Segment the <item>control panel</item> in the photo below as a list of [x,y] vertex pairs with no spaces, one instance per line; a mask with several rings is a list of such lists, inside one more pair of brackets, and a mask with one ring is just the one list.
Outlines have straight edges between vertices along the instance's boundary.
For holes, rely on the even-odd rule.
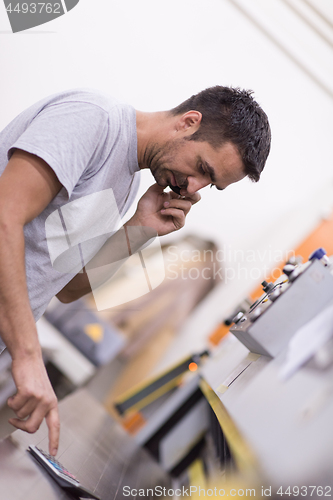
[[288,343],[297,330],[323,310],[328,303],[333,299],[333,266],[323,249],[319,248],[310,255],[308,262],[304,264],[288,263],[283,269],[283,275],[274,283],[262,282],[264,294],[249,307],[247,311],[238,313],[233,319],[234,324],[229,330],[252,352],[272,357],[276,356]]

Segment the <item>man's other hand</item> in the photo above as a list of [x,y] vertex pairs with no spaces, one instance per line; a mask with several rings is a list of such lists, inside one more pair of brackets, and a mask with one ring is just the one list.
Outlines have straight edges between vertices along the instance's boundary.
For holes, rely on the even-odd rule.
[[59,439],[60,425],[57,402],[57,399],[49,380],[41,355],[35,354],[31,356],[12,360],[12,375],[17,388],[17,393],[8,399],[7,404],[15,413],[17,417],[9,419],[9,423],[17,428],[30,433],[36,432],[45,418],[48,427],[49,435],[49,451],[51,455],[56,455],[58,449]]
[[173,192],[164,193],[163,188],[157,184],[153,184],[147,191],[138,202],[138,206],[135,214],[128,223],[128,225],[138,225],[150,227],[156,230],[159,236],[165,235],[182,228],[185,224],[185,219],[193,204],[197,203],[201,198],[200,194],[196,193],[190,196],[182,197]]

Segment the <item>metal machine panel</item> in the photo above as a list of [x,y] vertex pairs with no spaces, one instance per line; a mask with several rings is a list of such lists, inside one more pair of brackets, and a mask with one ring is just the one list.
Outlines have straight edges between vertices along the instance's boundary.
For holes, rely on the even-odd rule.
[[[302,271],[294,281],[285,280],[275,284],[274,288],[247,311],[242,317],[230,330],[250,351],[274,357],[284,348],[297,330],[324,309],[333,297],[333,278],[330,268],[326,266],[319,260],[315,259],[302,267]],[[272,299],[274,290],[281,294],[276,298]]]

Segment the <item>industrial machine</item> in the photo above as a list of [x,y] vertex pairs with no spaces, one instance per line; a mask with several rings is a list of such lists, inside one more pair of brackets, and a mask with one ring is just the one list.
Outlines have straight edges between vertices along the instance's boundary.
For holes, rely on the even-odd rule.
[[234,325],[229,329],[250,351],[267,356],[274,357],[284,349],[297,330],[311,320],[325,308],[333,298],[333,264],[327,256],[324,249],[319,248],[310,255],[308,262],[304,264],[288,263],[284,266],[282,276],[275,282],[267,283],[266,281],[262,282],[264,294],[250,306],[247,311],[238,313],[233,319]]

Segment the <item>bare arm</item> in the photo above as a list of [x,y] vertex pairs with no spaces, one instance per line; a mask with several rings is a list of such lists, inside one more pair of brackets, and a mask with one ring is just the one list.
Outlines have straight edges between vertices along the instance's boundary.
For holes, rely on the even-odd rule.
[[14,426],[28,432],[36,432],[45,416],[49,431],[49,443],[50,453],[55,454],[58,448],[59,434],[59,419],[56,398],[48,378],[43,361],[35,324],[28,297],[25,273],[24,240],[23,228],[47,206],[62,187],[51,168],[40,158],[21,151],[16,151],[13,155],[0,179],[0,327],[1,335],[12,357],[12,373],[18,392],[8,400],[8,404],[15,412],[18,418],[9,420]]
[[[122,228],[110,238],[96,255],[89,263],[87,268],[93,269],[103,265],[118,262],[129,256],[128,249],[133,254],[146,242],[157,235],[161,236],[177,230],[184,226],[186,217],[192,205],[196,203],[200,200],[200,195],[197,193],[191,196],[184,198],[171,192],[165,194],[162,188],[155,184],[147,190],[147,191],[139,201],[136,212],[132,218],[125,224],[126,236]],[[82,273],[77,274],[56,296],[61,302],[66,303],[74,301],[91,292],[91,286],[85,268]],[[103,267],[103,271],[94,283],[94,287],[100,285],[109,279],[112,275],[105,275],[105,267]],[[111,269],[115,272],[116,266]]]
[[[89,262],[83,270],[79,273],[56,295],[59,300],[64,303],[69,303],[76,300],[89,293],[94,289],[103,284],[113,276],[122,265],[124,261],[137,251],[145,246],[145,244],[156,237],[157,233],[154,229],[134,224],[131,219],[125,225],[109,238],[99,251]],[[89,270],[94,270],[93,279],[91,273],[89,278]]]

